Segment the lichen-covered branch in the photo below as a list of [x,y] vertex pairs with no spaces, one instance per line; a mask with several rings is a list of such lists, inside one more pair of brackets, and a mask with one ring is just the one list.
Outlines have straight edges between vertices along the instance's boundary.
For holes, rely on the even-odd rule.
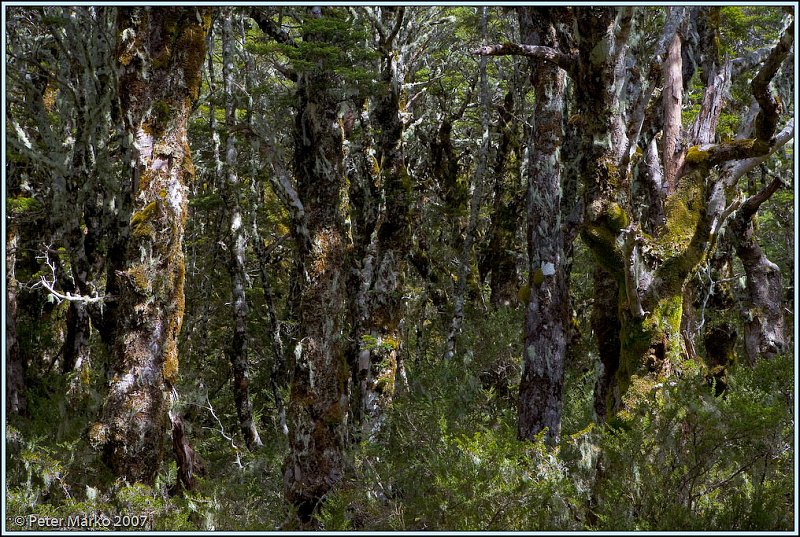
[[571,72],[577,58],[575,54],[568,54],[551,47],[545,46],[510,43],[488,45],[480,47],[471,51],[472,55],[490,56],[513,55],[525,56],[550,62],[563,69],[568,72]]

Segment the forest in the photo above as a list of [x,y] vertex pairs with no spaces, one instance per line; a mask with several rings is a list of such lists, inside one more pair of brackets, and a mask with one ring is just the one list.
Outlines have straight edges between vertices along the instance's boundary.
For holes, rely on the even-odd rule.
[[219,531],[797,531],[795,397],[795,4],[778,5],[512,6],[141,6],[5,5],[4,254],[4,531],[50,530]]

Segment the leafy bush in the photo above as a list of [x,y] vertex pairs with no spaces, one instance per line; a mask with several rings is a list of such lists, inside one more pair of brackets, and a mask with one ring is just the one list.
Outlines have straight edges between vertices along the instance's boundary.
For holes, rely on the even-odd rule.
[[655,388],[630,411],[630,417],[621,428],[610,431],[602,437],[602,472],[595,485],[597,529],[630,530],[715,530],[724,531],[765,530],[789,530],[793,527],[792,390],[793,368],[790,356],[760,361],[753,369],[741,367],[730,373],[728,389],[716,398],[699,371]]

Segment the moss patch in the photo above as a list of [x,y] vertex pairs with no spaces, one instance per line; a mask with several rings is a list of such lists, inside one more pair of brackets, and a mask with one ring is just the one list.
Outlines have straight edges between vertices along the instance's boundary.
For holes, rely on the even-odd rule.
[[151,222],[158,217],[160,213],[160,204],[154,200],[148,204],[142,209],[134,213],[131,218],[131,236],[135,239],[148,239],[153,240],[155,237],[155,228]]
[[622,255],[616,243],[616,238],[615,234],[604,227],[590,224],[585,227],[580,234],[583,241],[592,252],[598,263],[606,270],[610,272],[620,279],[622,277],[623,261]]
[[610,230],[616,233],[627,227],[629,221],[627,214],[621,206],[613,202],[607,206],[606,214]]
[[677,191],[668,198],[665,204],[665,212],[666,222],[656,242],[666,256],[679,251],[689,244],[704,213],[705,203],[705,197],[704,175],[700,170],[696,170],[680,179]]
[[694,165],[700,165],[708,162],[710,158],[709,152],[704,150],[700,149],[700,146],[696,145],[689,148],[686,155],[685,160],[686,163]]

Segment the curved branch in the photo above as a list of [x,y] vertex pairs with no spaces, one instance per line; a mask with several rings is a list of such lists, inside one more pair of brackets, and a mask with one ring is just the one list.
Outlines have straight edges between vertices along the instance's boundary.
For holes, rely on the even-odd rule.
[[577,54],[567,54],[547,46],[528,45],[513,43],[503,43],[505,44],[488,45],[480,47],[471,51],[471,55],[490,56],[515,55],[530,57],[551,62],[569,73],[573,71],[576,65],[578,58]]
[[58,299],[74,302],[79,302],[87,304],[114,301],[113,297],[107,296],[101,296],[91,297],[80,295],[74,295],[69,292],[62,294],[56,291],[49,283],[44,276],[42,276],[40,282],[43,287],[52,295]]
[[752,92],[761,109],[756,119],[755,126],[755,134],[758,139],[764,141],[769,141],[773,135],[778,121],[778,116],[781,111],[781,106],[769,90],[769,84],[787,56],[793,44],[794,28],[794,20],[787,27],[778,43],[773,48],[760,70],[751,83]]
[[773,195],[783,184],[783,182],[780,178],[776,178],[768,185],[756,194],[748,198],[741,206],[738,212],[739,213],[739,217],[746,221],[750,219],[758,211],[759,207]]
[[774,142],[767,154],[739,161],[728,170],[724,179],[726,186],[733,186],[743,176],[750,171],[783,146],[794,137],[794,119],[791,119],[783,130],[774,138]]

